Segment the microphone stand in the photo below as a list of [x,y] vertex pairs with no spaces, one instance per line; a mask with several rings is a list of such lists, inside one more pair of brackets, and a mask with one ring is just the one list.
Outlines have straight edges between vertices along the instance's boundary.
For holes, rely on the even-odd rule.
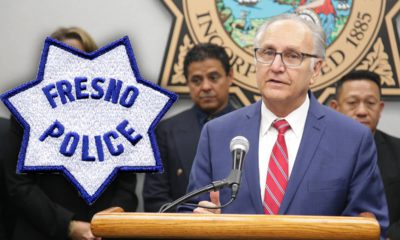
[[232,198],[231,202],[235,199],[237,194],[240,183],[241,171],[237,169],[233,169],[227,179],[214,181],[210,184],[186,194],[185,195],[170,203],[164,208],[160,209],[159,213],[163,213],[166,212],[171,209],[193,197],[197,196],[205,192],[216,191],[227,186],[231,186],[232,190]]

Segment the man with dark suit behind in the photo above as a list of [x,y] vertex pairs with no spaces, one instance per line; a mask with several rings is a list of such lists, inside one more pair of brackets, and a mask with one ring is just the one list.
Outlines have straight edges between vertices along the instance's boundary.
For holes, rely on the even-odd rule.
[[387,205],[382,182],[376,162],[376,150],[371,132],[366,127],[319,103],[310,91],[310,85],[314,83],[320,72],[325,54],[325,35],[321,26],[294,14],[286,14],[270,18],[258,30],[255,37],[256,80],[262,97],[261,101],[220,117],[206,124],[202,130],[196,155],[189,180],[188,192],[217,180],[226,178],[231,170],[230,141],[237,136],[245,136],[250,144],[243,167],[240,188],[233,203],[219,210],[206,208],[228,203],[232,198],[232,192],[227,188],[198,197],[195,201],[201,205],[192,211],[196,213],[228,213],[351,216],[357,216],[365,212],[373,213],[380,224],[382,237],[385,233],[388,225]]
[[157,141],[163,163],[164,173],[146,174],[143,192],[145,211],[157,212],[163,204],[171,202],[185,194],[192,164],[196,151],[201,129],[206,121],[217,117],[234,110],[229,101],[229,88],[232,83],[233,77],[233,72],[230,66],[228,57],[223,47],[208,43],[196,45],[189,50],[184,60],[184,73],[190,93],[191,98],[194,103],[193,107],[173,117],[161,122],[156,130]]
[[378,156],[378,164],[381,174],[384,186],[389,209],[390,225],[388,232],[388,237],[393,240],[400,239],[400,139],[389,135],[377,129],[377,126],[384,107],[384,103],[381,99],[381,91],[380,78],[378,74],[364,70],[358,70],[349,73],[343,77],[337,82],[335,98],[330,102],[330,106],[340,112],[348,116],[369,127],[374,135]]

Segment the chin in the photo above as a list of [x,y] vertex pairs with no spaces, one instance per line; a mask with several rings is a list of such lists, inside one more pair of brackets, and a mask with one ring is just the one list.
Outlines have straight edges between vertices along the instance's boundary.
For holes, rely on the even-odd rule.
[[263,92],[263,98],[267,100],[274,101],[282,101],[287,99],[288,98],[285,92],[279,91],[274,91],[268,90]]
[[210,105],[202,104],[204,105],[200,105],[200,108],[204,111],[210,113],[211,113],[215,112],[218,108],[214,105]]

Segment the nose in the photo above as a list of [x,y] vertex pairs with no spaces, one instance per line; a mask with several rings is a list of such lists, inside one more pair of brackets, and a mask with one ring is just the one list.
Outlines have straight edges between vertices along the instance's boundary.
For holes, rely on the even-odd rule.
[[210,80],[206,79],[205,79],[202,81],[201,88],[203,91],[207,91],[211,90],[211,84]]
[[368,110],[365,104],[361,102],[357,107],[355,111],[356,116],[360,118],[366,117],[368,113]]
[[284,62],[283,64],[282,54],[280,53],[276,53],[275,57],[272,63],[271,64],[270,68],[271,70],[276,72],[283,71],[284,71],[285,67]]

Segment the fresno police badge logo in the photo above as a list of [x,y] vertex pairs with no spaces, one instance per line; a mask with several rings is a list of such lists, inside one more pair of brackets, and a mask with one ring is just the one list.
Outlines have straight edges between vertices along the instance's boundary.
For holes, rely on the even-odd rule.
[[4,103],[25,129],[17,167],[17,171],[61,171],[75,186],[89,205],[96,200],[119,171],[157,171],[163,169],[154,135],[154,130],[157,124],[176,99],[176,95],[152,83],[142,79],[139,73],[129,39],[125,37],[92,53],[85,53],[50,38],[46,39],[39,68],[37,79],[10,91],[1,96]]
[[[234,85],[230,88],[231,96],[243,105],[247,105],[259,99],[259,92],[256,81],[253,51],[253,40],[258,27],[269,18],[276,15],[301,11],[313,11],[317,16],[327,35],[326,41],[327,47],[326,60],[321,71],[321,77],[310,87],[323,103],[334,91],[332,85],[344,75],[354,69],[366,69],[378,73],[382,78],[383,96],[400,96],[400,89],[399,80],[394,73],[399,71],[395,63],[398,56],[398,51],[392,43],[399,41],[389,33],[394,29],[392,22],[394,18],[388,15],[399,14],[398,1],[394,0],[205,0],[201,1],[181,0],[164,0],[164,3],[175,17],[174,25],[170,37],[170,45],[165,57],[164,66],[160,80],[160,85],[184,95],[188,93],[185,79],[182,73],[184,55],[195,44],[203,42],[211,42],[225,47],[227,51],[234,70]],[[391,12],[384,12],[391,8]]]

